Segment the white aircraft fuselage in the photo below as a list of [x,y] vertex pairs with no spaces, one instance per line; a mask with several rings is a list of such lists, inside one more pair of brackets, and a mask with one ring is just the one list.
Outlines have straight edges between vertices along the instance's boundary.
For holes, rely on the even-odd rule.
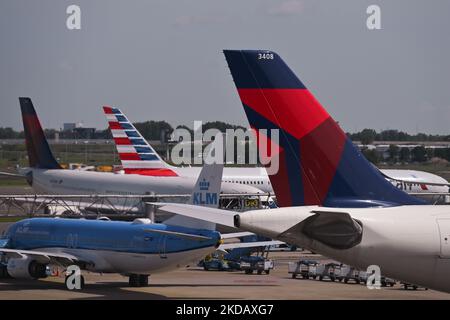
[[[190,194],[195,186],[196,178],[182,177],[159,177],[110,173],[75,170],[52,169],[48,170],[44,169],[30,169],[32,173],[32,186],[36,193],[57,194],[78,194],[82,195],[101,194],[115,194],[120,195],[143,194],[162,194],[167,195]],[[259,190],[251,186],[229,183],[222,183],[222,187],[221,191],[224,193],[257,193]]]
[[[314,206],[305,206],[253,211],[246,212],[240,215],[240,228],[245,230],[300,246],[329,257],[364,270],[371,265],[376,265],[380,267],[382,275],[406,282],[450,293],[450,208],[446,206],[400,206],[381,208],[330,208]],[[352,219],[359,221],[362,228],[362,237],[359,243],[348,249],[335,249],[298,231],[286,238],[283,233],[308,218],[315,215],[314,211],[337,213],[348,213]]]
[[[393,180],[387,179],[396,187],[408,193],[448,193],[450,188],[444,185],[440,186],[436,185],[426,185],[419,183],[422,182],[447,184],[448,181],[437,175],[423,171],[394,169],[379,169],[383,174],[392,178]],[[222,181],[250,185],[255,187],[266,193],[272,193],[274,192],[265,168],[257,167],[225,167]],[[202,167],[171,167],[178,175],[186,177],[197,177]],[[433,196],[423,195],[422,198],[432,200]],[[402,183],[396,180],[402,180]]]

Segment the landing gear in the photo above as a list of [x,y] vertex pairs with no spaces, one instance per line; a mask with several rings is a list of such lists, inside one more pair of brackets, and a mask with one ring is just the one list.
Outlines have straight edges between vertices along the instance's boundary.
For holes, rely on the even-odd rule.
[[7,271],[7,267],[4,265],[0,265],[0,279],[10,278],[10,277]]
[[132,274],[129,277],[129,285],[132,287],[144,287],[148,286],[148,275],[144,275]]

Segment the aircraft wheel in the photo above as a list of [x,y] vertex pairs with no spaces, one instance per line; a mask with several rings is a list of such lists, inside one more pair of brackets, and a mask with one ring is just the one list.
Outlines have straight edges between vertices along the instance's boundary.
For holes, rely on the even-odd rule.
[[296,274],[294,273],[292,273],[292,278],[295,279],[296,278]]
[[139,275],[135,274],[131,274],[129,277],[129,286],[132,287],[139,287]]
[[147,287],[148,285],[148,280],[149,276],[147,275],[139,275],[138,279],[139,283],[139,286],[142,287]]

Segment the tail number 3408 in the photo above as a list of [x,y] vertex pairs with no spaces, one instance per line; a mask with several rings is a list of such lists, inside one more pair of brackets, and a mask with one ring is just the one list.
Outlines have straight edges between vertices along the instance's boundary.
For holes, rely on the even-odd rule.
[[258,53],[258,60],[273,60],[274,58],[274,54],[272,53]]

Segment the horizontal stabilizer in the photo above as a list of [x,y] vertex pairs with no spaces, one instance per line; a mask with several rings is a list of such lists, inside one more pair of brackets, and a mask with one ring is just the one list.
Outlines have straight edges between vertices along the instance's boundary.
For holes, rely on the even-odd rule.
[[233,233],[221,234],[221,239],[242,238],[240,237],[252,236],[256,234],[249,232],[236,232],[238,233]]
[[280,241],[261,241],[259,242],[246,242],[223,244],[219,246],[218,250],[224,250],[240,248],[260,247],[264,247],[278,245],[285,244],[284,242]]
[[226,226],[235,227],[234,220],[235,214],[230,211],[212,208],[185,204],[167,203],[160,203],[152,203],[153,205],[158,206],[160,210],[171,213],[181,215],[214,223]]

